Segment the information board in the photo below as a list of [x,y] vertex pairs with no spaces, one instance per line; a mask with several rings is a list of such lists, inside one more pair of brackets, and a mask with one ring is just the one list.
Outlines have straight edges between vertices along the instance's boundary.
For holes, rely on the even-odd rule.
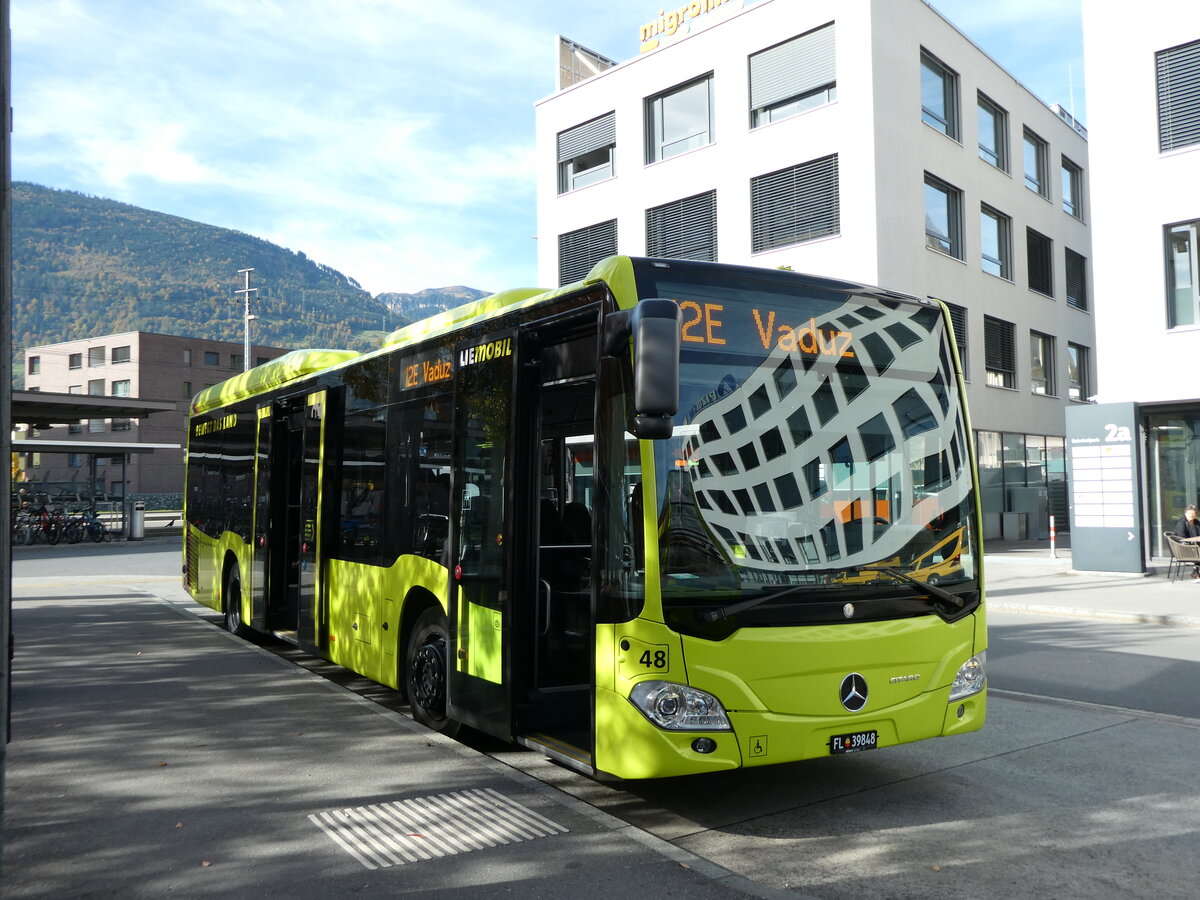
[[1145,559],[1141,517],[1139,411],[1135,403],[1074,406],[1067,410],[1067,464],[1071,495],[1071,551],[1073,568],[1086,571],[1145,572]]

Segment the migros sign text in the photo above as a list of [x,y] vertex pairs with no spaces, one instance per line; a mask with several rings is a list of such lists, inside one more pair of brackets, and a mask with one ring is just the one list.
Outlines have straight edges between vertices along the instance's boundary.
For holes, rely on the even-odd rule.
[[644,53],[659,47],[661,37],[672,37],[681,31],[687,33],[689,19],[695,19],[724,5],[742,6],[742,0],[694,0],[673,10],[659,10],[659,18],[642,26],[640,32],[640,52]]

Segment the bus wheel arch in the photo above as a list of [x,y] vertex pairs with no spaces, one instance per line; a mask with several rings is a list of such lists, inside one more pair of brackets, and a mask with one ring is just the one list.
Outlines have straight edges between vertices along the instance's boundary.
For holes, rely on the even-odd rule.
[[428,603],[420,603],[417,597],[410,596],[402,626],[401,684],[404,688],[414,719],[435,731],[453,737],[459,731],[459,724],[446,715],[446,701],[450,661],[449,632],[446,616],[440,604],[430,594]]
[[231,633],[239,637],[245,637],[250,633],[242,617],[242,601],[240,564],[233,552],[227,552],[224,561],[222,579],[221,609],[224,617],[224,627]]

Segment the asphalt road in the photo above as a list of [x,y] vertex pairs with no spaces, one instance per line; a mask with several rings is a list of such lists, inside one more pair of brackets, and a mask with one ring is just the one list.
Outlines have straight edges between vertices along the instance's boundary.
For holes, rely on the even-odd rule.
[[[1194,788],[1200,756],[1200,633],[1196,629],[992,612],[989,721],[983,731],[959,737],[789,765],[700,777],[613,785],[587,780],[527,751],[480,741],[477,749],[625,822],[761,886],[764,895],[782,893],[825,898],[1031,897],[1148,898],[1194,897],[1196,848],[1200,847],[1200,798]],[[18,557],[13,569],[17,578],[40,571],[51,577],[138,583],[142,590],[178,595],[178,548],[173,544],[94,553],[86,563],[50,549]],[[360,679],[340,678],[350,689],[379,694]],[[1024,589],[1037,601],[1037,584]]]

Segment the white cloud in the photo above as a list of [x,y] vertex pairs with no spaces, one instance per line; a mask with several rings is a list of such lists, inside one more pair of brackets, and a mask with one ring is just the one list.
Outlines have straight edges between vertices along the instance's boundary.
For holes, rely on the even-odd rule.
[[[570,5],[551,0],[488,4],[468,0],[13,0],[14,178],[100,195],[264,237],[342,271],[373,291],[412,291],[456,282],[495,290],[531,281],[535,269],[533,102],[552,93],[556,71],[553,36],[560,32],[618,60],[636,56],[638,27],[655,10],[639,0]],[[1060,13],[1079,0],[1006,0],[990,4],[945,0],[946,15],[1036,91],[1046,73],[1046,41],[1053,40]],[[1005,43],[995,50],[983,28]]]

